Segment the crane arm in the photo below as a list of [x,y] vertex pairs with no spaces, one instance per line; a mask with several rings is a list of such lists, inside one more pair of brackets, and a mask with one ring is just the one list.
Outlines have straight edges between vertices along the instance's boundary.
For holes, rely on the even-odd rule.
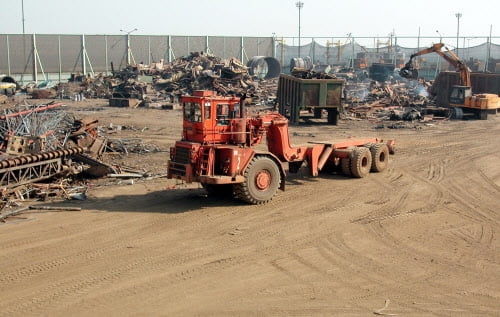
[[413,64],[413,59],[418,56],[427,54],[435,52],[453,66],[460,75],[460,81],[461,85],[466,86],[470,86],[470,73],[471,71],[467,65],[456,55],[452,52],[447,49],[446,53],[442,51],[444,44],[442,43],[437,43],[432,46],[411,55],[409,60],[401,70],[400,74],[402,77],[414,79],[414,78],[418,77],[418,73],[415,68]]

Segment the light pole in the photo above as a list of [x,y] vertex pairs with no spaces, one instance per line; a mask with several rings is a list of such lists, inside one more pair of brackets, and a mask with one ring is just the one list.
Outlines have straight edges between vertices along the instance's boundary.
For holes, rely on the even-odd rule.
[[456,50],[457,54],[455,55],[459,56],[458,52],[459,48],[459,33],[460,23],[460,19],[462,16],[462,14],[460,13],[456,13],[455,15],[457,18],[457,41]]
[[25,33],[25,22],[24,7],[24,0],[21,1],[22,3],[21,2],[22,6],[22,24],[23,36]]
[[439,42],[442,43],[442,35],[441,34],[437,29],[436,32],[439,36],[440,38]]
[[299,18],[298,23],[298,56],[300,59],[301,55],[300,51],[301,49],[301,10],[303,7],[304,3],[300,1],[299,1],[295,3],[295,4],[298,9],[299,14],[298,16]]

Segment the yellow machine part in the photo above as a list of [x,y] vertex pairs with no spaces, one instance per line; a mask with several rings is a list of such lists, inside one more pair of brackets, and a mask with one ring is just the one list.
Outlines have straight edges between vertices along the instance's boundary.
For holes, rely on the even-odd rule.
[[480,109],[496,109],[500,108],[500,99],[498,95],[496,94],[479,94],[471,97],[470,98],[470,105],[464,105],[471,108]]

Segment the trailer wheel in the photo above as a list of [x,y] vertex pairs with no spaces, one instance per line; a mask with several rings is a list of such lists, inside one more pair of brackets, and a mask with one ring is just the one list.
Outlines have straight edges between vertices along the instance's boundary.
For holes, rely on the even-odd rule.
[[324,109],[316,107],[314,109],[313,107],[314,118],[319,119],[322,117],[322,110]]
[[277,192],[281,179],[279,168],[273,160],[264,156],[255,156],[247,167],[244,173],[244,182],[239,184],[235,184],[235,193],[238,198],[246,202],[253,204],[262,204],[270,201]]
[[351,172],[353,176],[358,178],[362,178],[368,175],[370,171],[372,163],[372,159],[371,154],[369,149],[365,147],[355,147],[353,151],[351,159]]
[[370,148],[371,155],[372,159],[371,170],[373,172],[381,172],[387,168],[388,166],[389,154],[389,150],[386,144],[380,143],[374,143]]
[[337,108],[329,108],[327,111],[327,120],[328,124],[337,125],[338,123],[339,113]]
[[352,175],[351,170],[351,162],[350,158],[342,158],[340,161],[341,169],[342,173],[347,176],[351,176]]

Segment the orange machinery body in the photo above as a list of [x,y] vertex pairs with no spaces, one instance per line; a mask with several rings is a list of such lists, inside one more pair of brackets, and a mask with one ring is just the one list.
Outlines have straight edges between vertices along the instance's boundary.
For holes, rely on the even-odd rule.
[[[247,117],[244,103],[239,98],[218,96],[212,91],[195,91],[192,96],[182,96],[183,122],[182,140],[176,142],[174,147],[170,148],[170,159],[168,163],[168,178],[180,179],[188,183],[197,182],[204,184],[237,184],[245,181],[244,171],[254,156],[261,155],[268,157],[278,166],[281,176],[280,189],[284,190],[285,179],[285,168],[283,163],[289,162],[289,172],[296,172],[306,161],[312,176],[316,176],[328,161],[332,162],[344,157],[348,157],[353,147],[361,147],[369,143],[382,143],[378,138],[352,140],[341,142],[317,142],[304,146],[294,147],[290,146],[288,127],[288,120],[283,116],[277,113],[270,113],[260,114],[254,117]],[[261,143],[266,135],[267,150],[258,150],[254,147]],[[393,142],[391,141],[386,144],[392,150]]]
[[468,108],[481,110],[500,109],[500,97],[496,94],[482,93],[484,94],[477,94],[470,96],[465,97],[463,106]]

